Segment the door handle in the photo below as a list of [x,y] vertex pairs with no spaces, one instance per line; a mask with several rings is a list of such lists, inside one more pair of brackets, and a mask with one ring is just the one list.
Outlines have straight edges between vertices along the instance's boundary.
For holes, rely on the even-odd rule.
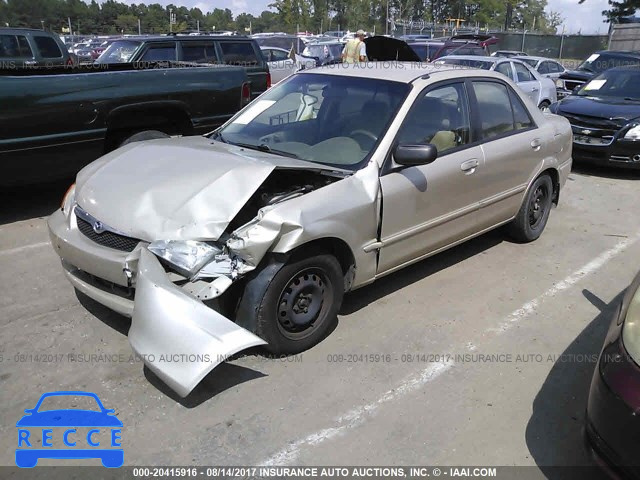
[[531,148],[535,151],[539,151],[541,147],[542,143],[540,139],[534,139],[531,143]]
[[532,92],[536,92],[540,89],[537,87],[533,87],[532,90]]
[[478,160],[476,159],[473,159],[466,161],[461,164],[461,170],[466,174],[470,174],[474,173],[479,164]]

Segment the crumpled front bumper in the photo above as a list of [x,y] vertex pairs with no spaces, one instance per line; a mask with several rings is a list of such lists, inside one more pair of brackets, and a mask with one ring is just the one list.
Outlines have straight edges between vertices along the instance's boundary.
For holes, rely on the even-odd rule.
[[[113,310],[133,318],[128,339],[135,353],[143,359],[145,365],[181,397],[186,397],[210,371],[229,357],[244,349],[265,344],[265,341],[228,319],[170,281],[164,269],[155,255],[141,245],[131,254],[125,254],[93,244],[69,224],[68,220],[59,210],[50,217],[48,223],[52,245],[61,258],[66,277],[76,288],[89,297]],[[127,290],[121,285],[127,282],[123,269],[127,263],[137,265],[135,280],[135,298],[127,298],[121,290]],[[107,280],[113,284],[110,289],[95,279]]]
[[266,344],[262,339],[234,323],[198,300],[186,294],[178,287],[168,280],[165,272],[157,258],[149,251],[141,250],[138,266],[137,283],[131,329],[129,331],[129,341],[135,353],[142,357],[146,365],[171,388],[182,397],[186,397],[210,371],[233,354],[250,347]]

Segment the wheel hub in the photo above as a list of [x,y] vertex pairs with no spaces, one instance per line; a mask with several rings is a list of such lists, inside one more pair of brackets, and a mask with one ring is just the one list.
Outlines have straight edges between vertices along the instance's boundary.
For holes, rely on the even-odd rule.
[[298,333],[312,328],[322,309],[325,298],[325,285],[320,275],[313,272],[302,272],[294,277],[289,283],[281,295],[278,305],[278,319],[282,328],[291,333]]

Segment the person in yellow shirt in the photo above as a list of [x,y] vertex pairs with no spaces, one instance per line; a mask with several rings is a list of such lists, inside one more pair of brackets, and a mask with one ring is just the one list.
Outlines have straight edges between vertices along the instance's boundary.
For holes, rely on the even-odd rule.
[[366,51],[366,45],[364,41],[366,33],[362,30],[358,30],[354,39],[349,40],[344,47],[342,54],[342,58],[343,62],[350,63],[364,62],[367,60]]

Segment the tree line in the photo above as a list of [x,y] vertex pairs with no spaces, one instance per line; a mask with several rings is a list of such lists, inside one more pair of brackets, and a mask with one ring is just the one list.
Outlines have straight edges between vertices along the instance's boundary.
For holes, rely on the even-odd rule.
[[[73,34],[108,34],[163,33],[196,30],[207,31],[233,30],[242,33],[250,29],[253,33],[275,31],[293,33],[297,30],[315,32],[331,30],[355,30],[360,28],[381,33],[394,26],[400,30],[402,21],[413,21],[414,25],[443,24],[449,23],[458,25],[494,29],[524,29],[553,33],[563,20],[557,12],[546,13],[547,0],[274,0],[270,6],[272,10],[264,11],[258,16],[245,13],[234,16],[231,10],[218,8],[205,13],[200,9],[174,5],[163,6],[159,4],[129,4],[113,0],[86,2],[82,0],[0,0],[0,26],[43,28],[60,33],[70,22]],[[611,0],[612,10],[609,17],[614,20],[618,11],[627,12],[623,5]],[[638,3],[638,0],[627,0],[627,3]]]

